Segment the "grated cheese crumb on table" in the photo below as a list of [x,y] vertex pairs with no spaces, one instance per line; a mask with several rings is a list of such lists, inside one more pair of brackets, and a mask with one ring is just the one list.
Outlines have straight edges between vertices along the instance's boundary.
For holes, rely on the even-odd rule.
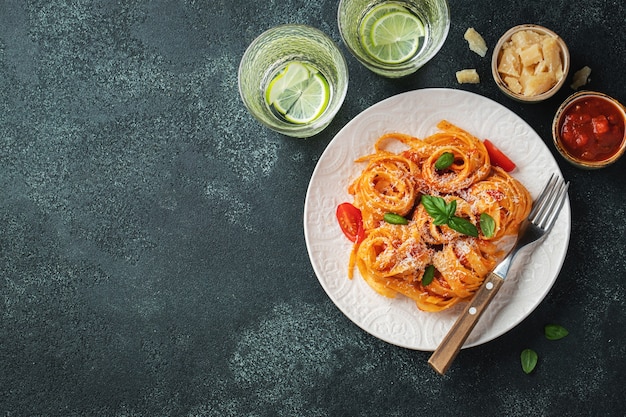
[[462,84],[467,83],[472,84],[476,84],[480,83],[480,79],[476,69],[464,69],[456,72],[456,76],[458,83]]
[[472,26],[465,31],[464,38],[467,42],[468,40],[470,50],[476,53],[482,57],[485,57],[488,48],[484,39]]
[[591,72],[591,67],[585,66],[574,73],[572,80],[572,84],[569,86],[573,89],[576,90],[582,86],[586,85],[588,83]]

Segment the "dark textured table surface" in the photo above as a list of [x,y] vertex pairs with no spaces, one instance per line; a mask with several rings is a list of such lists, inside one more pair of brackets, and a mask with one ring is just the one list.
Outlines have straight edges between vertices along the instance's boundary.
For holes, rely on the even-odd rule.
[[[601,171],[582,171],[566,164],[551,145],[550,126],[557,105],[573,91],[567,86],[553,98],[539,105],[517,104],[499,92],[489,75],[489,60],[469,51],[462,33],[474,26],[492,47],[506,29],[520,23],[539,23],[559,33],[571,48],[572,72],[587,64],[593,70],[588,87],[626,101],[626,30],[626,3],[620,0],[512,0],[503,2],[450,0],[452,22],[448,39],[439,54],[416,74],[397,81],[380,78],[358,64],[341,43],[336,22],[337,1],[149,0],[0,0],[0,415],[9,416],[569,416],[624,416],[626,293],[625,159]],[[547,143],[571,185],[572,226],[570,246],[561,273],[545,300],[518,326],[489,343],[463,350],[445,376],[439,376],[426,364],[430,353],[403,349],[376,339],[349,321],[328,298],[314,275],[305,247],[302,216],[307,185],[318,158],[335,134],[362,110],[396,93],[428,87],[460,88],[492,98],[525,119]],[[351,78],[347,97],[335,120],[323,133],[306,140],[290,139],[261,127],[245,110],[237,93],[237,67],[245,48],[261,31],[282,23],[308,23],[331,35],[346,55]],[[523,374],[518,356],[527,346],[539,352],[539,362],[533,374]],[[453,72],[464,67],[476,67],[483,80],[479,85],[458,85]],[[571,334],[556,343],[542,335],[545,323],[561,323]]]

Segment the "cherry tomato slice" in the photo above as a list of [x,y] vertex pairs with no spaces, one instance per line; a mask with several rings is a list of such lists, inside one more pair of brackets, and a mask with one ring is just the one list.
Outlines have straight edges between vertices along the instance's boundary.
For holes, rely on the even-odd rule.
[[342,231],[347,238],[351,241],[357,243],[361,242],[364,238],[365,233],[363,224],[361,211],[350,203],[345,202],[339,205],[336,211],[336,216]]
[[509,172],[513,171],[516,167],[515,163],[510,159],[490,141],[485,138],[484,143],[490,158],[492,164],[501,168],[505,171]]

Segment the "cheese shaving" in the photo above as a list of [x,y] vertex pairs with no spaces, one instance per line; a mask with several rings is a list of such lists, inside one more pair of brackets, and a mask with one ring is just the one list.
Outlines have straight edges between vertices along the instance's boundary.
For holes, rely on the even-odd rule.
[[476,84],[480,83],[480,79],[479,75],[475,69],[464,69],[456,72],[456,78],[459,84],[463,84],[465,83]]
[[464,39],[468,42],[470,50],[476,53],[482,57],[485,57],[488,48],[484,39],[473,27],[469,27],[466,31],[464,35]]
[[591,72],[591,67],[585,66],[574,73],[572,80],[572,84],[569,86],[573,89],[576,90],[582,86],[586,85],[588,83]]

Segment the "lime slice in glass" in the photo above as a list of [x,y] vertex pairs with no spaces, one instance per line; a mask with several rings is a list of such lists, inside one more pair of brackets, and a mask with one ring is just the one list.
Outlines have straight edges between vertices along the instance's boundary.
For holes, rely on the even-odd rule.
[[290,88],[304,81],[308,80],[311,75],[310,66],[298,61],[294,61],[287,64],[269,83],[265,91],[265,96],[266,102],[270,105],[274,104],[278,97],[288,88]]
[[369,10],[362,19],[359,26],[359,37],[363,46],[368,50],[373,47],[371,35],[373,25],[382,17],[393,12],[402,11],[409,12],[405,7],[391,3],[383,3],[378,5],[377,5]]
[[281,112],[286,120],[292,123],[301,124],[308,123],[320,117],[328,105],[330,97],[330,89],[327,80],[319,73],[315,73],[308,81],[304,81],[293,88],[287,88],[274,104],[276,109]]
[[[370,39],[362,42],[365,49],[372,57],[381,62],[387,64],[399,64],[409,60],[417,53],[420,45],[420,38],[425,35],[424,23],[415,15],[404,8],[403,10],[388,10],[388,13],[383,14],[371,23],[364,21],[362,25],[371,27],[369,35]],[[368,39],[364,29],[362,40]],[[373,12],[369,19],[377,18]]]

